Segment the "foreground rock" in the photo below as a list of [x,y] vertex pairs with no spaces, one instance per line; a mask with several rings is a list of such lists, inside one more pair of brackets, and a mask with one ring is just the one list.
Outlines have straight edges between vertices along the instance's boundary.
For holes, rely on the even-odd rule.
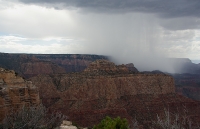
[[0,121],[2,121],[7,113],[10,111],[14,110],[15,111],[23,107],[24,106],[30,106],[39,104],[40,102],[38,88],[29,81],[24,80],[23,78],[17,75],[16,74],[15,72],[11,70],[7,70],[3,68],[0,68]]
[[78,73],[65,74],[45,75],[41,75],[30,79],[38,86],[39,86],[41,97],[43,104],[52,109],[53,110],[62,111],[65,115],[69,116],[69,119],[75,122],[79,125],[83,127],[90,127],[99,122],[106,116],[127,118],[131,125],[131,121],[136,118],[139,123],[144,126],[148,127],[152,120],[155,120],[158,114],[164,113],[164,109],[168,109],[172,112],[182,114],[186,107],[191,118],[197,121],[199,120],[200,112],[198,109],[200,105],[197,101],[194,101],[178,95],[175,92],[174,81],[172,77],[168,75],[162,74],[142,74],[134,72],[129,71],[125,65],[116,66],[115,64],[105,60],[97,60],[82,72]]
[[61,125],[60,128],[61,129],[77,129],[77,127],[72,125],[72,123],[73,122],[64,120]]

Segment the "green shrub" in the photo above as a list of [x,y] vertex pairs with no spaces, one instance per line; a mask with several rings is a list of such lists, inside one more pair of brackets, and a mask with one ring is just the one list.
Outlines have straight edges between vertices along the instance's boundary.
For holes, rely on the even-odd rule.
[[106,118],[102,120],[99,124],[93,127],[93,129],[129,129],[128,122],[126,119],[122,119],[119,117],[113,119],[107,116]]

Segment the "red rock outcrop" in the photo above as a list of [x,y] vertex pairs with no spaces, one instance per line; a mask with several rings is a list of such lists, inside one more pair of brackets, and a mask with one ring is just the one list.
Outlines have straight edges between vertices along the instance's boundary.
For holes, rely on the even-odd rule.
[[39,104],[40,102],[39,94],[38,89],[35,85],[32,84],[32,82],[24,80],[22,77],[16,75],[16,73],[12,70],[7,70],[3,68],[0,68],[0,121],[2,121],[7,113],[11,110],[17,110],[23,107],[24,106],[30,106]]
[[198,102],[180,96],[175,93],[174,81],[172,77],[168,75],[162,74],[144,74],[136,73],[129,71],[125,65],[117,66],[115,64],[105,60],[98,60],[92,63],[91,63],[89,67],[82,72],[78,73],[63,74],[45,75],[41,75],[30,79],[35,83],[35,85],[39,86],[41,97],[43,104],[53,110],[61,111],[66,115],[70,117],[70,120],[74,121],[82,126],[91,126],[97,123],[107,115],[115,117],[115,116],[119,116],[127,118],[130,121],[137,117],[137,120],[142,124],[148,126],[148,122],[156,119],[156,115],[162,113],[165,108],[169,109],[173,112],[177,112],[177,108],[181,113],[187,107],[189,111],[191,116],[200,116],[198,109],[200,105]]

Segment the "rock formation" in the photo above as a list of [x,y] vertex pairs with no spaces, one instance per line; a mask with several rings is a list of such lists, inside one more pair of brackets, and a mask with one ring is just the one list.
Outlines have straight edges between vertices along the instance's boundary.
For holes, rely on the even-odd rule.
[[127,118],[130,121],[136,117],[141,124],[148,126],[148,122],[156,119],[156,115],[163,112],[164,108],[170,108],[173,112],[177,112],[177,108],[181,112],[184,107],[189,108],[190,116],[199,115],[200,117],[200,113],[198,110],[200,104],[195,101],[191,100],[175,94],[174,80],[171,76],[163,74],[142,74],[129,71],[125,65],[116,66],[115,64],[110,62],[106,60],[97,60],[89,65],[83,72],[77,73],[64,74],[46,75],[41,75],[30,79],[39,87],[43,104],[50,108],[54,110],[62,111],[65,115],[69,116],[70,120],[74,121],[81,126],[87,126],[89,127],[97,123],[106,116],[111,116],[115,117],[118,116]]
[[[0,67],[2,67],[16,71],[19,75],[27,79],[31,77],[37,76],[39,74],[58,74],[62,73],[79,72],[83,71],[92,62],[98,59],[106,59],[108,60],[109,58],[105,56],[96,55],[74,54],[16,54],[0,53]],[[175,78],[175,84],[177,93],[181,94],[187,97],[191,98],[195,100],[200,100],[199,92],[200,88],[200,84],[197,78],[199,78],[200,65],[192,63],[191,60],[187,59],[183,59],[175,58],[177,59],[170,58],[172,59],[168,59],[169,64],[173,64],[174,66],[174,70],[176,70],[172,72],[185,73],[190,73],[190,78],[189,76],[185,74],[181,74],[177,77],[176,73],[171,75]],[[135,73],[138,73],[138,71],[131,62],[130,64],[126,64],[126,67],[130,70]],[[152,72],[144,72],[145,74],[152,73],[156,74],[163,73],[160,71],[154,71]],[[122,68],[124,67],[122,64]],[[186,79],[184,78],[187,77]],[[184,82],[187,81],[186,83]]]
[[60,129],[77,129],[77,127],[72,125],[72,122],[70,121],[63,120],[62,125],[61,123]]
[[128,63],[130,64],[126,64],[126,66],[129,70],[135,72],[136,73],[140,72],[135,68],[133,63]]
[[13,70],[7,70],[3,68],[0,68],[0,121],[2,121],[7,113],[12,110],[16,110],[15,111],[23,107],[24,106],[30,106],[39,104],[40,102],[39,94],[38,89],[35,85],[32,84],[32,82],[24,80],[23,78],[17,75],[16,74]]

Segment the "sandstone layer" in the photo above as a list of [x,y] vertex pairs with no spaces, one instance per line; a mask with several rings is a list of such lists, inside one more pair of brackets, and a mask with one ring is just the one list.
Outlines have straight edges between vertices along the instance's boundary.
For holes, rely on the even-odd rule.
[[162,74],[143,74],[129,71],[125,65],[121,65],[117,66],[113,63],[106,60],[97,60],[89,65],[83,72],[66,74],[42,75],[35,77],[31,78],[34,84],[38,86],[43,104],[53,110],[60,111],[66,115],[69,116],[70,120],[74,121],[80,125],[89,127],[97,123],[107,115],[113,117],[119,116],[127,118],[130,122],[136,117],[140,124],[148,126],[148,122],[156,119],[156,115],[163,113],[165,108],[169,109],[173,112],[180,112],[180,115],[186,107],[191,117],[197,121],[196,116],[200,116],[200,112],[198,110],[199,106],[200,106],[198,102],[180,96],[175,93],[174,81],[172,77],[168,75]]
[[10,111],[14,110],[15,111],[23,107],[24,106],[30,106],[39,104],[40,102],[39,94],[38,89],[35,85],[32,84],[32,82],[24,80],[23,78],[17,75],[16,74],[13,70],[7,70],[3,68],[0,68],[0,121],[2,121],[7,113]]

